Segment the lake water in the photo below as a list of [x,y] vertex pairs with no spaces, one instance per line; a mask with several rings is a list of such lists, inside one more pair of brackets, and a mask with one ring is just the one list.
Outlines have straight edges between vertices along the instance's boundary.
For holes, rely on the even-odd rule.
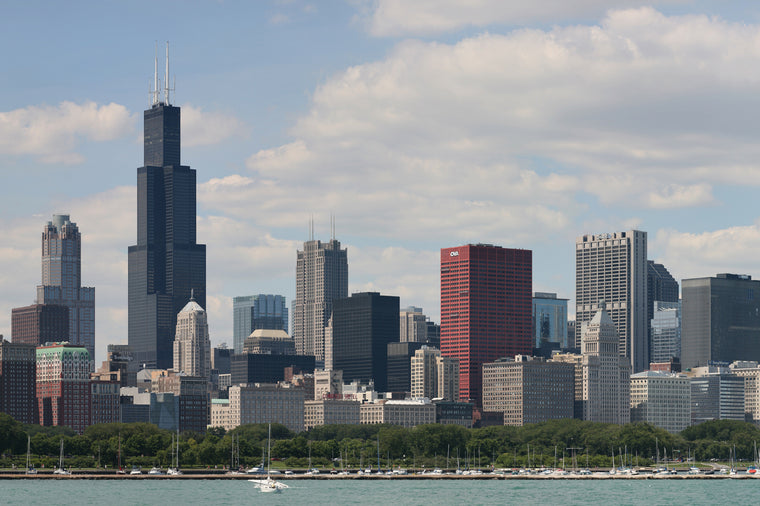
[[193,504],[230,505],[246,504],[299,505],[315,504],[408,505],[573,504],[635,505],[712,504],[756,504],[760,488],[760,479],[742,480],[718,480],[422,480],[368,481],[354,480],[288,481],[290,488],[279,494],[261,494],[249,482],[242,480],[0,480],[0,504],[73,505],[189,505]]

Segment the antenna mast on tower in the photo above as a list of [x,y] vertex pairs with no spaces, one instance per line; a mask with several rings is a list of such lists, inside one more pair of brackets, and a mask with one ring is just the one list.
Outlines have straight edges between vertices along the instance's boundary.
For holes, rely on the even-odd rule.
[[174,87],[170,87],[169,82],[169,41],[166,41],[166,49],[165,72],[165,77],[164,86],[165,84],[164,93],[164,97],[166,105],[170,105],[170,93],[175,91]]
[[158,59],[157,54],[157,41],[155,47],[154,72],[154,81],[153,88],[150,93],[152,97],[152,101],[151,105],[156,105],[159,103],[160,87],[158,77],[157,63]]

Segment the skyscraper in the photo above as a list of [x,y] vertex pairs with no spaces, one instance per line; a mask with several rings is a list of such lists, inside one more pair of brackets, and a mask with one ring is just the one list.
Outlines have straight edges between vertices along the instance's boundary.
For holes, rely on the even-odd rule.
[[427,342],[427,337],[428,325],[426,316],[423,313],[421,308],[410,306],[400,311],[400,342]]
[[259,295],[233,297],[233,344],[234,352],[238,354],[243,352],[243,344],[245,340],[256,329],[273,329],[288,332],[288,310],[285,297],[278,295],[257,294]]
[[580,347],[582,324],[591,320],[599,309],[599,300],[605,300],[607,312],[614,323],[619,335],[620,354],[629,358],[634,373],[647,368],[649,363],[647,304],[647,232],[632,230],[631,231],[581,236],[576,241],[576,347]]
[[[90,359],[94,361],[95,352],[95,287],[81,287],[81,235],[76,223],[71,222],[68,215],[54,215],[53,220],[47,223],[42,234],[42,283],[37,288],[37,303],[47,305],[53,304],[68,307],[69,334],[68,339],[72,344],[86,348],[90,355]],[[90,368],[94,371],[94,362]]]
[[340,247],[340,242],[334,238],[326,243],[316,240],[310,240],[304,243],[304,250],[297,252],[296,279],[296,297],[293,307],[293,336],[296,342],[296,353],[302,355],[314,355],[317,361],[325,361],[325,328],[332,312],[334,300],[348,297],[348,273],[347,250]]
[[533,347],[537,349],[568,349],[567,334],[567,299],[558,298],[556,293],[535,292],[532,300],[533,328]]
[[737,360],[749,360],[760,361],[760,281],[754,280],[748,275],[722,273],[708,278],[683,279],[682,284],[683,299],[682,303],[681,362],[684,369],[708,365],[712,361],[731,362]]
[[458,358],[460,365],[460,400],[475,402],[479,407],[481,400],[482,364],[504,357],[520,354],[531,354],[532,254],[531,250],[509,249],[491,245],[478,244],[441,249],[441,351],[443,356]]
[[387,352],[389,343],[399,341],[399,297],[381,295],[376,292],[354,293],[349,297],[335,300],[333,305],[332,332],[332,369],[343,371],[344,381],[350,382],[356,380],[366,382],[373,380],[377,391],[387,391]]
[[190,376],[210,378],[211,368],[211,350],[206,311],[192,298],[177,315],[176,336],[174,342],[174,352],[173,369],[177,372],[183,372]]
[[630,422],[630,385],[631,367],[627,358],[619,353],[619,335],[614,323],[604,306],[604,302],[598,302],[599,308],[593,318],[582,325],[582,387],[583,419],[596,422],[623,424]]
[[144,166],[137,169],[137,244],[129,247],[128,341],[138,363],[151,367],[170,368],[173,362],[173,344],[177,315],[194,292],[197,303],[204,308],[206,304],[206,245],[196,244],[196,171],[180,164],[180,108],[170,105],[168,85],[162,98],[156,85],[151,108],[144,112]]
[[664,363],[676,358],[681,359],[681,302],[672,302],[654,301],[654,314],[650,324],[650,362],[655,363]]

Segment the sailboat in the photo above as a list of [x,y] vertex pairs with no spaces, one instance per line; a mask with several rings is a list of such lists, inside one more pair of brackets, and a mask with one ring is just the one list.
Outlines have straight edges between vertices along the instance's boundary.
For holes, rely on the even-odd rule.
[[271,424],[269,424],[269,430],[267,448],[268,453],[267,458],[267,478],[264,480],[258,480],[254,479],[248,480],[254,484],[261,492],[272,493],[278,493],[285,489],[289,488],[286,484],[277,481],[271,478]]
[[37,471],[31,463],[30,446],[30,436],[28,436],[27,458],[26,465],[26,474],[37,474]]
[[174,440],[174,435],[172,441],[172,464],[175,465],[169,467],[167,471],[167,475],[172,476],[176,476],[184,474],[179,470],[179,429],[177,430],[176,447],[176,464],[174,464],[175,455]]
[[126,473],[122,466],[121,461],[121,439],[120,434],[119,432],[118,444],[117,463],[117,467],[116,474],[126,474]]
[[59,463],[58,468],[54,469],[54,474],[63,475],[70,475],[72,472],[65,470],[63,465],[64,451],[64,445],[63,438],[61,438],[60,443],[60,450]]

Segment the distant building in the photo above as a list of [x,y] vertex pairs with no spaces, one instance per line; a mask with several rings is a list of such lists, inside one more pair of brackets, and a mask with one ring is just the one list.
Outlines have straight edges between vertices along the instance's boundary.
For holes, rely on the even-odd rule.
[[[90,383],[91,395],[91,417],[90,424],[117,423],[121,422],[120,397],[120,390],[121,386],[118,379],[108,380],[100,380],[92,379]],[[117,377],[118,373],[110,373]]]
[[507,358],[483,364],[483,410],[487,412],[504,412],[504,424],[519,426],[531,423],[538,423],[554,419],[573,418],[574,377],[574,367],[570,364],[558,362],[546,362],[541,359],[518,355],[513,359]]
[[233,349],[227,348],[224,343],[220,346],[212,349],[212,369],[218,370],[218,374],[230,374],[231,370],[231,357],[233,353]]
[[482,364],[507,356],[532,353],[531,325],[532,255],[531,250],[513,249],[484,244],[470,245],[441,249],[440,255],[441,311],[441,351],[443,356],[455,358],[460,361],[460,400],[473,402],[478,408],[481,404]]
[[135,361],[132,353],[128,345],[123,345],[109,344],[107,348],[106,360],[96,372],[98,376],[102,375],[105,379],[118,381],[121,387],[137,386],[137,373],[139,369],[139,364]]
[[409,428],[425,424],[432,424],[436,422],[436,406],[426,399],[420,399],[416,400],[379,400],[373,403],[365,403],[360,406],[360,424],[383,424],[396,425]]
[[619,354],[619,338],[614,322],[604,308],[604,303],[600,303],[597,313],[588,323],[584,323],[582,332],[583,404],[583,420],[606,423],[625,424],[630,421],[630,383],[631,367],[627,358]]
[[646,422],[672,433],[678,433],[691,425],[691,387],[690,380],[684,375],[673,374],[655,371],[644,371],[631,375],[631,391],[630,396],[631,422]]
[[343,384],[343,378],[342,371],[338,370],[314,370],[314,391],[313,400],[321,400],[327,398],[342,396]]
[[351,400],[333,399],[323,399],[319,400],[305,401],[304,406],[304,415],[305,429],[308,430],[315,426],[342,424],[350,424],[352,425],[360,423],[360,402]]
[[256,329],[275,329],[288,332],[289,328],[287,301],[283,295],[259,294],[256,295],[233,297],[233,344],[234,352],[238,354],[242,353],[244,341]]
[[279,423],[284,425],[291,431],[300,432],[304,430],[304,390],[300,388],[289,388],[283,385],[269,384],[256,384],[247,386],[237,385],[231,386],[229,390],[229,424],[224,428],[230,430],[240,425],[256,423]]
[[[66,306],[68,310],[69,330],[67,340],[74,345],[86,347],[93,362],[95,355],[95,288],[81,286],[81,254],[82,238],[76,223],[71,222],[68,215],[53,215],[53,219],[46,224],[42,234],[42,283],[37,288],[37,303],[46,305],[51,304]],[[94,361],[90,368],[94,369]]]
[[730,420],[745,421],[745,379],[724,370],[712,372],[708,371],[697,372],[697,376],[691,378],[692,424],[696,425],[703,422],[713,420]]
[[55,343],[36,348],[36,362],[38,414],[40,424],[44,426],[67,426],[82,434],[91,422],[90,357],[86,348],[63,343]]
[[682,355],[681,360],[684,370],[700,366],[707,366],[711,361],[730,362],[737,360],[749,360],[760,361],[760,281],[752,280],[751,275],[719,274],[715,277],[688,279],[682,280]]
[[282,355],[296,355],[295,340],[288,335],[285,331],[277,329],[255,329],[245,340],[243,346],[243,353]]
[[426,317],[423,313],[421,308],[410,306],[400,311],[400,342],[419,342],[426,343],[428,326]]
[[151,418],[155,420],[156,416],[154,402],[177,402],[179,430],[183,432],[195,432],[200,434],[204,433],[208,425],[209,407],[209,385],[208,378],[192,376],[172,371],[155,374],[151,382],[151,392],[157,394],[169,393],[173,394],[177,401],[166,398],[151,398]]
[[449,357],[442,357],[440,350],[428,346],[424,346],[411,357],[411,398],[422,398],[426,397],[430,399],[439,398],[449,401],[459,400],[459,361]]
[[231,381],[233,385],[255,383],[276,383],[285,379],[285,367],[294,366],[303,372],[313,373],[315,366],[314,356],[298,355],[277,355],[244,353],[231,356]]
[[447,401],[440,399],[434,399],[433,403],[436,409],[436,423],[447,425],[459,425],[469,429],[473,427],[473,405],[470,403],[465,403],[457,401]]
[[559,349],[565,349],[569,348],[567,337],[567,299],[558,298],[556,293],[534,292],[532,300],[533,335],[533,348],[538,349],[550,348]]
[[752,423],[760,424],[760,367],[756,361],[737,361],[729,365],[730,372],[735,375],[744,379],[745,403],[745,420]]
[[51,304],[34,304],[29,306],[12,308],[11,332],[12,342],[16,344],[26,344],[34,346],[41,346],[47,343],[56,342],[69,342],[70,331],[69,324],[69,310],[66,306]]
[[672,359],[680,359],[681,355],[681,302],[671,302],[653,301],[653,316],[650,327],[650,354],[651,362],[656,363],[662,363],[670,361]]
[[36,349],[34,345],[7,342],[0,334],[0,411],[9,415],[19,422],[26,424],[38,424],[38,409],[36,395]]
[[332,369],[343,371],[344,380],[349,381],[355,380],[364,381],[374,380],[375,388],[379,391],[387,391],[387,344],[393,342],[398,342],[399,336],[398,316],[399,312],[399,297],[382,295],[376,292],[354,293],[351,297],[333,300],[332,333]]
[[411,370],[410,365],[412,356],[414,356],[415,352],[425,346],[426,343],[408,342],[392,342],[387,344],[387,391],[392,392],[411,392]]
[[327,243],[311,239],[304,243],[304,249],[297,252],[296,278],[296,297],[293,307],[293,334],[298,354],[314,356],[317,361],[325,361],[325,328],[332,313],[334,300],[348,297],[348,273],[347,250],[342,248],[339,241],[333,238]]
[[599,301],[604,300],[607,313],[619,334],[619,354],[628,358],[634,372],[645,370],[649,364],[648,333],[649,325],[647,299],[647,232],[631,230],[630,231],[579,236],[576,241],[576,347],[581,347],[582,324],[591,320],[599,309]]
[[549,362],[559,362],[573,365],[574,371],[574,390],[573,413],[573,418],[579,419],[583,419],[584,413],[584,379],[585,381],[583,355],[572,353],[554,353]]
[[189,376],[201,377],[209,380],[211,373],[211,349],[206,312],[194,299],[191,294],[190,300],[179,313],[176,319],[177,323],[174,344],[174,371],[183,372]]

